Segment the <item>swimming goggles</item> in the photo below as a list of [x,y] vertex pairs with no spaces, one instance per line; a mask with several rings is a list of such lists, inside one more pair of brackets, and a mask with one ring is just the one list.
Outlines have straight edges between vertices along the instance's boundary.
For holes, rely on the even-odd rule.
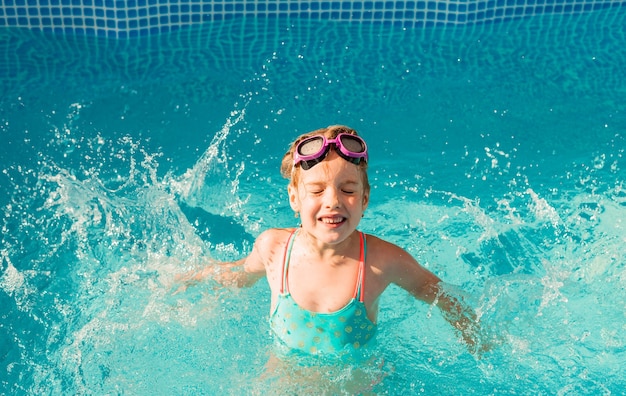
[[307,170],[324,160],[329,152],[331,143],[335,145],[336,152],[344,159],[354,164],[358,164],[362,161],[367,161],[368,157],[367,150],[367,146],[364,140],[358,136],[345,133],[340,133],[333,139],[328,139],[322,135],[318,135],[307,138],[297,144],[294,154],[294,166],[300,164],[303,170]]

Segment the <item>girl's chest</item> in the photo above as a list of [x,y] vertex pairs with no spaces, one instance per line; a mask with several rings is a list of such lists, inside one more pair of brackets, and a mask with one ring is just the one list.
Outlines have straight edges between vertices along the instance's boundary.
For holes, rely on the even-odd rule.
[[356,297],[358,277],[358,263],[345,264],[338,267],[329,267],[294,263],[287,271],[286,282],[288,290],[294,299],[302,308],[316,312],[334,312],[346,306],[352,299]]

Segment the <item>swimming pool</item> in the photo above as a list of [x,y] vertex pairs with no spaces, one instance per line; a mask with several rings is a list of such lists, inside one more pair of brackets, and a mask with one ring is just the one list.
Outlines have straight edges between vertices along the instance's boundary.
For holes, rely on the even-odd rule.
[[[0,386],[3,393],[246,394],[350,391],[354,378],[384,378],[371,389],[377,394],[622,394],[626,382],[621,367],[626,360],[624,131],[626,90],[624,8],[573,15],[546,15],[500,23],[411,29],[377,24],[349,24],[291,18],[235,19],[127,41],[11,29],[0,30],[2,58],[0,206],[3,212],[0,278]],[[349,364],[326,368],[319,385],[268,375],[266,365],[272,346],[267,320],[269,300],[265,282],[245,290],[228,290],[209,283],[172,296],[172,278],[209,258],[234,259],[249,251],[254,237],[266,227],[296,226],[277,167],[288,144],[298,133],[338,122],[356,128],[370,144],[372,201],[360,228],[404,246],[434,273],[462,288],[484,322],[503,342],[479,361],[468,353],[436,310],[413,301],[399,289],[388,289],[381,302],[380,331],[373,354],[384,359],[383,366],[359,370]]]

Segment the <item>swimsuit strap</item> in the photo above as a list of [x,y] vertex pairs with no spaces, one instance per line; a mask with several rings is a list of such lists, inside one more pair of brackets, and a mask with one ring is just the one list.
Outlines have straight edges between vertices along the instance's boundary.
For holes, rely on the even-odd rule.
[[366,240],[364,232],[359,232],[360,236],[360,245],[361,249],[359,261],[359,270],[357,280],[357,284],[353,298],[358,298],[359,302],[363,302],[362,286],[364,282],[365,276],[365,270],[366,246]]
[[283,294],[285,290],[288,286],[287,285],[287,272],[289,261],[291,254],[291,252],[295,238],[295,234],[297,233],[298,229],[296,228],[290,233],[287,245],[286,244],[285,251],[283,261],[282,274],[282,278],[280,290],[280,293]]

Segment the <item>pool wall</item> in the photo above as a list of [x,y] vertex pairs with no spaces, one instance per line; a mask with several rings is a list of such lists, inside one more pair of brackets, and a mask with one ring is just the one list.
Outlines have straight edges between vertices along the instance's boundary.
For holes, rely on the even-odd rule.
[[320,20],[385,23],[410,27],[422,27],[494,22],[548,13],[566,14],[586,12],[625,5],[626,1],[608,0],[455,0],[423,1],[306,1],[284,0],[112,0],[2,0],[0,11],[0,27],[19,27],[68,34],[94,35],[116,38],[126,38],[166,32],[196,24],[239,17],[297,17]]

